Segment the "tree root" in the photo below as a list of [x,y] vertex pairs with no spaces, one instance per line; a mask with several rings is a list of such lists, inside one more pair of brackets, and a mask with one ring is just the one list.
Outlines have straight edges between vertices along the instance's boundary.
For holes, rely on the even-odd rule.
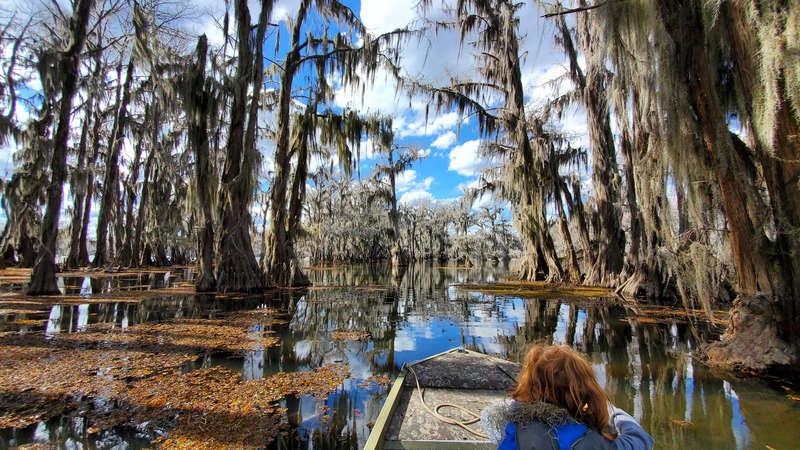
[[721,341],[709,344],[703,349],[706,363],[714,367],[743,374],[762,374],[770,370],[797,364],[797,352],[794,347],[779,337],[777,326],[780,318],[776,303],[765,295],[743,295],[734,300],[734,309],[726,331]]

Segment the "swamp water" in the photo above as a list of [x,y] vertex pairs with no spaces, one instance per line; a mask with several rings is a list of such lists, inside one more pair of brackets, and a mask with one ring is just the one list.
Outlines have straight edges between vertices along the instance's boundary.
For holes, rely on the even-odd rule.
[[[272,328],[280,345],[245,352],[244,357],[210,353],[185,369],[220,366],[240,372],[245,380],[260,379],[281,372],[308,371],[334,361],[348,363],[350,375],[334,393],[322,399],[309,396],[289,397],[283,403],[289,425],[283,438],[270,444],[269,449],[362,449],[389,389],[366,380],[376,376],[396,377],[402,365],[458,346],[518,360],[528,343],[539,341],[569,344],[588,355],[599,379],[618,406],[633,414],[655,438],[657,449],[787,449],[800,447],[800,402],[791,399],[787,391],[759,380],[742,380],[714,374],[691,356],[703,339],[714,339],[718,331],[696,318],[675,315],[672,319],[653,321],[636,315],[630,307],[604,300],[559,298],[549,291],[546,299],[521,299],[509,293],[503,295],[480,293],[458,284],[496,282],[509,272],[503,267],[460,269],[417,265],[393,277],[389,268],[368,266],[311,270],[312,289],[245,297],[234,301],[189,295],[129,302],[97,302],[106,291],[123,288],[155,288],[192,278],[191,271],[139,277],[120,277],[109,280],[64,279],[65,291],[94,297],[91,303],[52,306],[45,314],[45,330],[34,327],[27,331],[51,334],[78,333],[95,324],[125,327],[177,318],[213,318],[224,312],[269,307],[281,310],[283,321]],[[0,449],[35,443],[49,443],[60,448],[136,449],[148,447],[154,436],[128,429],[89,433],[83,418],[62,416],[22,428],[0,430]],[[357,340],[334,339],[334,331],[369,332]],[[0,315],[0,323],[13,321],[13,314]]]

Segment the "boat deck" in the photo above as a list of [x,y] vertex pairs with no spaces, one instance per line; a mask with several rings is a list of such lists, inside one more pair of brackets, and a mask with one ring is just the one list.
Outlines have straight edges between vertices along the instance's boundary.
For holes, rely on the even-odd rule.
[[[446,423],[435,417],[429,410],[434,410],[437,405],[458,405],[479,414],[484,407],[503,398],[514,385],[521,369],[518,364],[474,352],[453,350],[407,366],[402,380],[398,379],[402,386],[396,390],[396,408],[387,429],[382,448],[387,449],[483,449],[495,448],[488,440],[470,433],[459,426]],[[455,408],[445,406],[439,409],[440,415],[464,421],[472,418]],[[480,421],[469,426],[474,430],[482,432]],[[424,400],[424,405],[420,398],[420,391]]]

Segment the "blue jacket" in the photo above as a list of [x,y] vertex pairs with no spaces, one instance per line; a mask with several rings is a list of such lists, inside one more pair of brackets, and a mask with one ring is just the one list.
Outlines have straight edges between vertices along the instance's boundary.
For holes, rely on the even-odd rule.
[[493,442],[499,445],[497,450],[559,450],[563,449],[580,450],[598,449],[603,450],[651,450],[655,441],[630,415],[618,408],[613,408],[611,420],[619,436],[615,439],[611,440],[585,425],[574,420],[564,409],[546,403],[526,404],[500,402],[485,408],[482,415],[483,428]]

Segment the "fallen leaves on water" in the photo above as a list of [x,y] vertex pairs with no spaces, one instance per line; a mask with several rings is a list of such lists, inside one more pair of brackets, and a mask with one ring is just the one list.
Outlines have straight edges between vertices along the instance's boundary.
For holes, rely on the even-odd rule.
[[222,368],[204,369],[182,374],[181,368],[210,352],[242,353],[275,345],[280,341],[272,334],[271,327],[280,321],[275,310],[259,309],[234,313],[218,319],[181,319],[122,328],[105,325],[91,325],[83,332],[45,336],[43,332],[30,333],[0,332],[0,428],[21,428],[65,413],[86,418],[86,433],[91,434],[118,426],[149,427],[154,433],[167,434],[159,445],[163,448],[235,448],[264,447],[277,430],[283,412],[277,405],[285,395],[307,395],[322,396],[335,389],[349,373],[340,365],[325,366],[313,372],[297,374],[278,374],[265,380],[242,382],[239,375]]
[[[126,349],[78,349],[41,339],[28,338],[11,345],[5,343],[0,346],[0,410],[4,411],[0,417],[0,428],[21,427],[72,411],[93,406],[92,399],[117,399],[126,388],[126,380],[145,377],[169,367],[178,367],[196,359],[196,355],[183,353],[167,354],[156,354],[146,351]],[[7,335],[3,341],[9,340]]]
[[392,384],[392,380],[390,377],[383,375],[374,375],[376,376],[371,376],[366,379],[357,385],[361,386],[359,387],[369,388],[375,385],[381,388],[386,388]]
[[800,401],[800,395],[792,390],[793,389],[784,386],[785,391],[786,390],[788,398],[794,401]]
[[506,281],[485,284],[469,283],[455,285],[459,288],[467,291],[534,299],[588,300],[598,302],[608,302],[617,303],[618,301],[611,290],[604,288],[585,286],[577,286],[539,282],[515,281]]
[[[87,434],[121,425],[134,426],[141,423],[170,433],[157,441],[159,447],[167,449],[200,448],[210,449],[261,448],[279,432],[279,425],[286,410],[279,408],[279,401],[287,395],[311,395],[322,399],[339,387],[344,379],[349,376],[349,368],[343,364],[328,364],[314,371],[299,373],[280,373],[265,379],[242,382],[240,375],[222,367],[196,370],[185,374],[176,369],[156,372],[152,376],[142,377],[128,383],[119,382],[110,390],[99,392],[109,388],[109,380],[82,378],[54,386],[75,395],[80,388],[88,388],[82,397],[69,397],[65,392],[27,397],[18,391],[13,395],[4,385],[3,410],[24,398],[35,399],[27,403],[28,417],[21,411],[4,415],[1,427],[18,427],[43,420],[47,417],[83,409],[82,414],[89,419]],[[97,398],[106,398],[114,405],[105,409],[95,407]]]
[[33,444],[29,444],[13,447],[14,449],[19,450],[54,450],[58,449],[58,443],[35,443]]
[[718,326],[725,326],[730,316],[728,312],[722,311],[714,311],[712,317],[709,317],[704,310],[687,309],[666,306],[654,305],[640,306],[629,309],[628,315],[621,320],[628,322],[631,320],[635,320],[641,323],[671,323],[673,322],[684,323],[690,320],[696,320],[711,323]]
[[370,340],[372,336],[369,332],[363,331],[334,330],[332,333],[332,338],[335,340],[358,341],[365,341]]
[[681,420],[675,419],[671,419],[671,422],[675,425],[685,428],[687,428],[693,426],[693,423]]
[[294,373],[279,373],[266,379],[241,382],[239,375],[222,368],[203,369],[184,375],[164,379],[144,380],[130,393],[137,398],[142,398],[151,403],[158,397],[157,403],[165,403],[164,409],[178,409],[180,413],[175,429],[166,437],[159,441],[159,449],[205,448],[209,449],[262,448],[279,432],[280,420],[286,411],[278,407],[279,401],[287,395],[312,395],[316,397],[327,396],[341,385],[342,381],[349,376],[349,368],[343,364],[328,364],[310,372]]
[[58,342],[70,342],[76,347],[85,348],[98,347],[107,348],[111,347],[131,349],[142,349],[155,352],[188,352],[197,354],[214,351],[242,354],[247,351],[268,348],[278,344],[279,340],[269,328],[280,321],[274,317],[278,312],[264,308],[263,310],[243,311],[230,314],[219,319],[176,319],[158,323],[143,324],[125,328],[116,327],[112,324],[100,324],[88,326],[85,332],[55,335]]

